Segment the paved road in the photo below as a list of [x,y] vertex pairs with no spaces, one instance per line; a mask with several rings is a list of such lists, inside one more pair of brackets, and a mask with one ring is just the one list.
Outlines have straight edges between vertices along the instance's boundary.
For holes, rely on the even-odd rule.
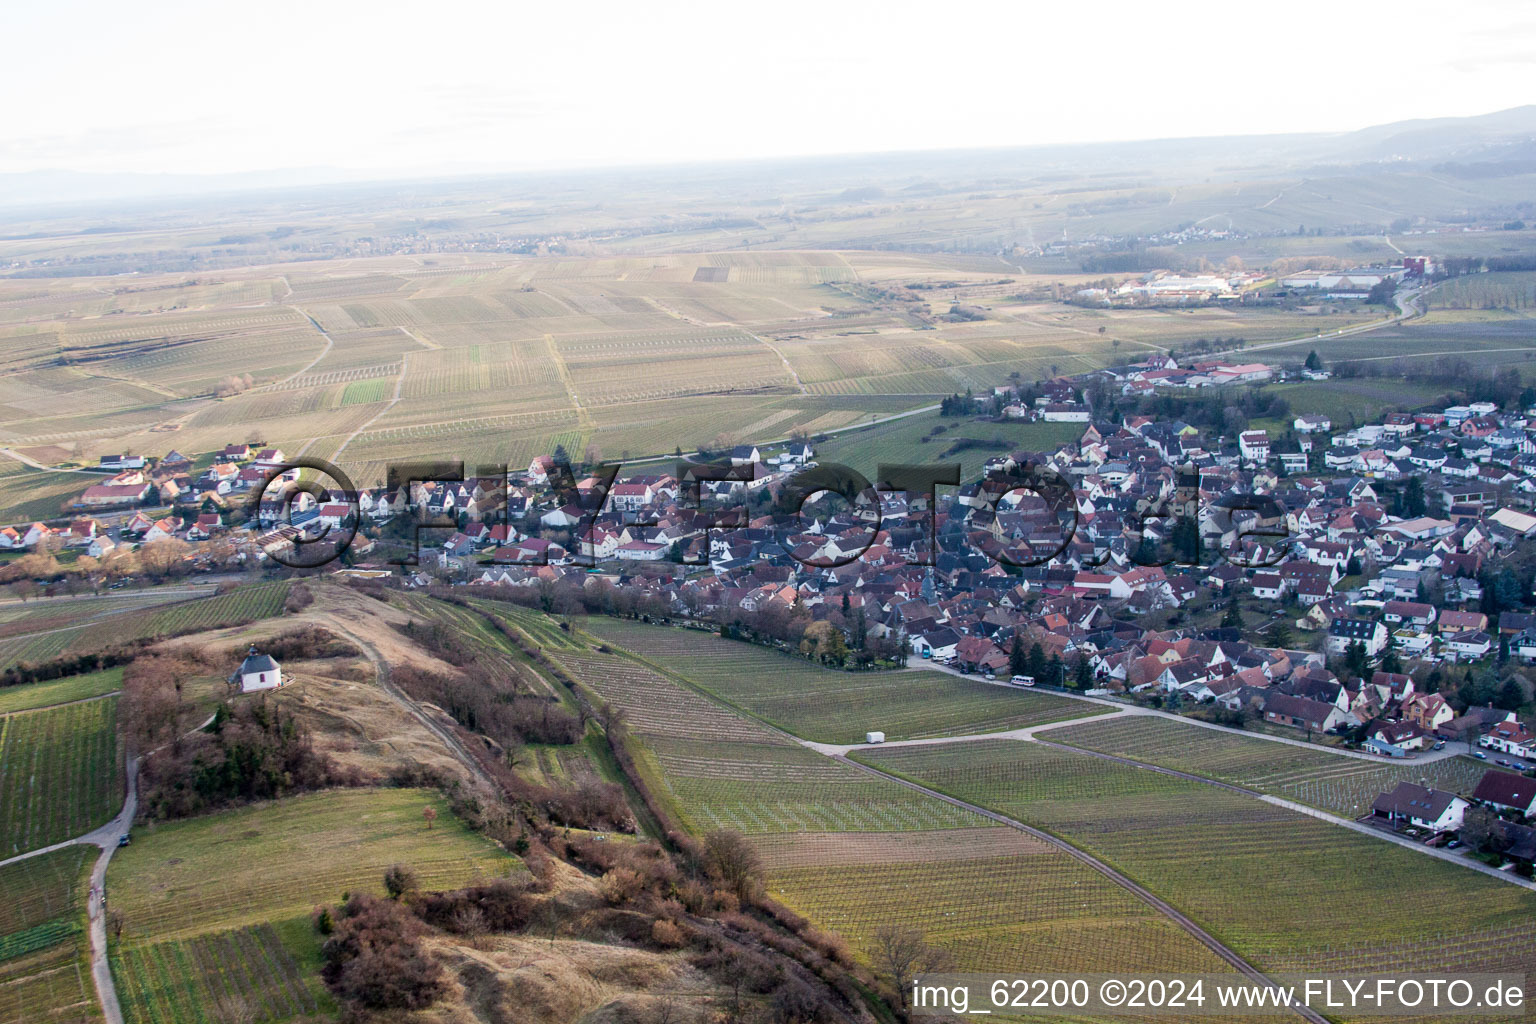
[[137,804],[137,758],[129,757],[127,764],[127,792],[123,808],[112,821],[84,837],[84,841],[100,846],[102,851],[93,868],[91,876],[92,893],[99,896],[89,901],[90,938],[92,975],[107,1024],[123,1024],[123,1016],[110,970],[106,926],[105,876],[112,857],[118,848],[118,838],[129,830],[136,814]]
[[[1343,757],[1349,757],[1381,764],[1420,764],[1431,763],[1455,756],[1460,752],[1451,745],[1442,750],[1418,753],[1406,759],[1390,760],[1366,752],[1326,746],[1301,739],[1244,730],[1203,721],[1167,711],[1127,704],[1121,701],[1089,696],[1071,691],[1050,689],[1041,691],[1075,700],[1114,708],[1131,715],[1156,716],[1211,730],[1280,744],[1303,747]],[[947,666],[925,662],[910,668],[936,671],[1012,690],[1016,689],[1000,677],[994,681],[975,674],[965,674]]]
[[[988,819],[1032,836],[1060,850],[1104,876],[1168,918],[1238,971],[1255,982],[1271,987],[1279,987],[1257,968],[1171,905],[1106,863],[1049,833],[1035,828],[1016,820],[836,754],[835,759],[844,764],[977,814]],[[1327,1024],[1326,1019],[1308,1007],[1292,1004],[1293,1011],[1312,1024]]]

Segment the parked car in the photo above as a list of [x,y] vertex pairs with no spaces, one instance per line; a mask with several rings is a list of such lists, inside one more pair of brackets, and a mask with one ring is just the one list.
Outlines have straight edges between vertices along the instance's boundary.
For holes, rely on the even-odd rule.
[[131,844],[131,833],[125,833],[119,836],[118,845],[120,847],[125,847]]
[[1446,844],[1446,849],[1454,849],[1459,848],[1462,844],[1459,839],[1453,839]]
[[1513,767],[1507,760],[1500,758],[1502,759],[1496,759],[1495,763],[1500,766],[1505,767]]
[[1487,760],[1487,755],[1482,752],[1474,752],[1473,756],[1478,759],[1483,760]]
[[985,679],[989,681],[994,681],[996,677],[995,673],[989,671],[985,673]]
[[1443,749],[1446,745],[1446,741],[1441,740],[1436,742],[1433,746],[1433,750],[1438,750]]

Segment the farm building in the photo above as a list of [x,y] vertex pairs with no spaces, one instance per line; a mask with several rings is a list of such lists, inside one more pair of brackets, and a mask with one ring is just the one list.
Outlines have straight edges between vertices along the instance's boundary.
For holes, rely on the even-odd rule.
[[239,667],[232,674],[228,681],[233,686],[237,685],[241,693],[280,688],[283,684],[281,669],[277,662],[268,655],[262,654],[253,645]]

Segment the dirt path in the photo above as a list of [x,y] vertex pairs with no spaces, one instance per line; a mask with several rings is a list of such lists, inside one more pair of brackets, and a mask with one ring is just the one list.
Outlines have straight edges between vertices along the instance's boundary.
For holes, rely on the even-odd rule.
[[[1058,849],[1101,874],[1166,917],[1208,948],[1237,971],[1257,983],[1273,988],[1279,987],[1257,968],[1171,905],[1103,861],[1051,834],[1008,817],[841,756],[834,756],[841,763],[976,814],[1029,835]],[[1327,1024],[1326,1018],[1307,1007],[1293,1004],[1292,1009],[1311,1024]]]
[[463,745],[457,735],[427,714],[418,703],[392,683],[389,663],[374,644],[350,630],[339,620],[331,619],[332,626],[359,647],[374,667],[380,689],[444,744],[450,753],[463,764],[473,777],[493,794],[499,792],[498,787],[478,761]]

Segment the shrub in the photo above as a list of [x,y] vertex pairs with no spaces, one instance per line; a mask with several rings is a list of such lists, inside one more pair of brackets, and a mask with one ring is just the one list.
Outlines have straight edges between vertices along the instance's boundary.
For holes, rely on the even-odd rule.
[[444,970],[420,948],[421,924],[397,903],[363,895],[353,896],[337,913],[335,930],[323,945],[322,979],[341,1001],[368,1009],[421,1009],[432,1004],[445,991]]
[[386,870],[384,876],[384,885],[391,899],[397,900],[407,893],[414,891],[418,885],[416,876],[412,869],[405,865],[395,864]]

